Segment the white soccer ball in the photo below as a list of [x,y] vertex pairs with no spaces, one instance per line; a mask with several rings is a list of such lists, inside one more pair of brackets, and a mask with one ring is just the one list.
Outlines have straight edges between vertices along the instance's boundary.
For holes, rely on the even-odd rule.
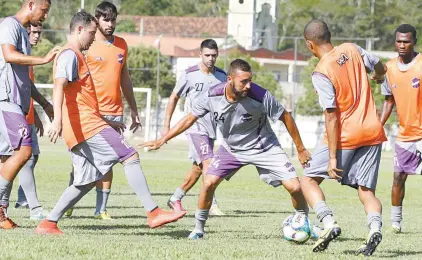
[[311,237],[312,231],[312,227],[309,219],[303,214],[292,214],[285,219],[283,223],[283,236],[285,240],[297,243],[304,243]]

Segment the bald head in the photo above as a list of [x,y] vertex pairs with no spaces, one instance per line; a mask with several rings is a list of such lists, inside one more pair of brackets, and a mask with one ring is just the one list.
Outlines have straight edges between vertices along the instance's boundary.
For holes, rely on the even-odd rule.
[[308,40],[313,42],[318,45],[326,43],[330,43],[331,38],[331,34],[326,23],[324,21],[315,19],[315,20],[310,21],[305,27],[304,32],[304,36],[305,40]]

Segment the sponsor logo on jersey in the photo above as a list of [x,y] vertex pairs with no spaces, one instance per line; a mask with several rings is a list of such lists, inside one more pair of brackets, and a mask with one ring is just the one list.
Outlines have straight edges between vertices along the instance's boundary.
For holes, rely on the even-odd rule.
[[342,65],[346,63],[349,59],[346,55],[342,53],[340,56],[340,57],[337,61],[338,65],[342,66]]
[[117,55],[118,59],[118,63],[123,64],[124,55],[123,54],[119,54]]
[[412,87],[415,88],[419,88],[420,86],[420,80],[418,78],[414,78],[412,81]]
[[244,122],[248,122],[252,120],[252,115],[248,113],[245,113],[247,114],[243,114],[241,117],[241,120]]

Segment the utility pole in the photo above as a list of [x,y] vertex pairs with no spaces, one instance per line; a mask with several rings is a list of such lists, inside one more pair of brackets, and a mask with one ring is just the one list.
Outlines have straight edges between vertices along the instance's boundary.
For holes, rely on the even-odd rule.
[[158,139],[159,121],[160,109],[161,101],[161,97],[159,92],[160,86],[160,43],[162,35],[160,35],[156,42],[157,42],[157,68],[156,91],[156,126],[155,139]]

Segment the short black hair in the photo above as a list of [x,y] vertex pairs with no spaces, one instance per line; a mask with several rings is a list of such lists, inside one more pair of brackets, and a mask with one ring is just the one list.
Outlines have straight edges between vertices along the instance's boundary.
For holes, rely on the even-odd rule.
[[227,75],[231,75],[233,74],[238,70],[245,72],[252,72],[252,70],[250,64],[244,60],[240,59],[234,59],[230,64]]
[[212,49],[213,50],[217,50],[218,52],[218,46],[215,40],[211,39],[207,39],[205,40],[201,43],[200,48],[201,52],[204,48]]
[[95,16],[97,19],[101,19],[99,18],[102,17],[105,19],[110,19],[108,20],[116,19],[116,18],[118,14],[117,9],[115,5],[109,2],[105,1],[102,1],[97,7],[95,11]]
[[411,33],[412,37],[415,43],[417,39],[417,33],[415,29],[412,25],[408,24],[400,24],[402,25],[398,26],[395,32],[395,37],[397,33],[397,32],[402,33]]
[[331,39],[331,33],[328,28],[327,24],[323,21],[321,20],[315,19],[311,21],[305,26],[304,33],[304,38],[307,40],[313,41],[317,44],[330,43]]
[[85,27],[91,24],[92,21],[97,22],[97,21],[92,15],[87,12],[83,11],[79,11],[81,12],[77,12],[72,18],[70,24],[70,32],[73,32],[77,27],[77,26],[81,25],[84,27]]

